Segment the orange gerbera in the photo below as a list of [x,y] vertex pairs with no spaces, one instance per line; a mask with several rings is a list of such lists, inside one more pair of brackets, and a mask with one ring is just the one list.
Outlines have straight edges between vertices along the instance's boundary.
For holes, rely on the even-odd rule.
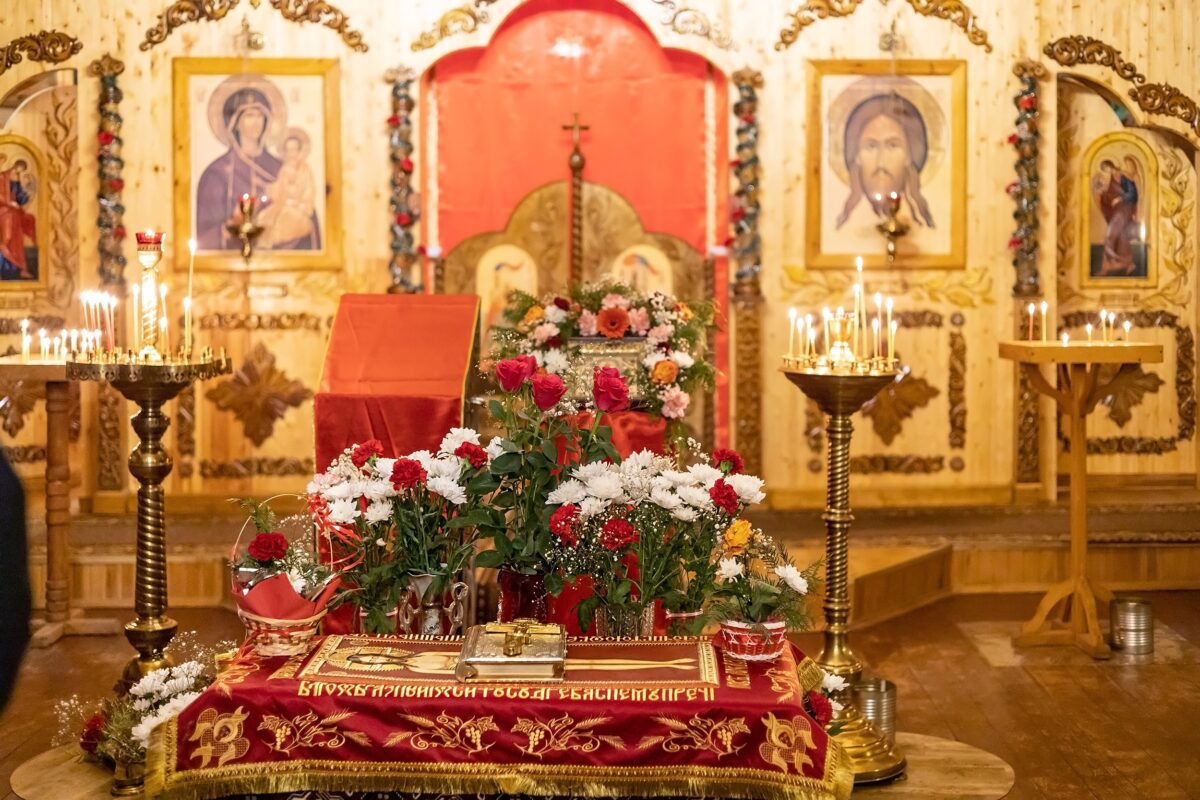
[[678,376],[679,368],[677,364],[671,359],[664,359],[655,363],[651,371],[651,377],[652,381],[661,385],[668,385],[673,383]]
[[611,339],[623,338],[629,327],[629,316],[626,310],[618,307],[602,308],[596,318],[598,331],[604,336]]
[[680,303],[677,310],[680,320],[684,322],[690,322],[694,317],[694,313],[686,303]]

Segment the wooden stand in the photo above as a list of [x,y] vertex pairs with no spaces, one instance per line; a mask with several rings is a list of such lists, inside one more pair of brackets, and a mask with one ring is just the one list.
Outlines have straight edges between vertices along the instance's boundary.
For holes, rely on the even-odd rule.
[[[1105,364],[1119,364],[1118,374],[1134,369],[1141,363],[1160,363],[1163,359],[1163,348],[1159,344],[1122,342],[1069,343],[1016,341],[999,343],[1000,357],[1018,362],[1036,390],[1052,398],[1069,423],[1070,462],[1070,578],[1052,587],[1043,598],[1033,618],[1023,625],[1022,631],[1013,641],[1018,646],[1073,644],[1096,658],[1108,658],[1111,652],[1103,637],[1096,601],[1109,602],[1113,596],[1108,589],[1092,582],[1086,574],[1087,546],[1087,526],[1086,417],[1107,393],[1109,383],[1099,384],[1099,368]],[[1055,363],[1058,367],[1058,387],[1053,386],[1043,377],[1040,366]]]
[[18,356],[0,357],[0,378],[45,384],[47,417],[45,507],[47,565],[45,610],[43,619],[34,619],[32,642],[34,647],[48,647],[66,635],[111,635],[120,633],[121,625],[116,619],[85,619],[81,613],[70,608],[70,469],[68,455],[68,442],[70,421],[69,404],[70,383],[66,378],[66,364],[42,361],[21,362]]

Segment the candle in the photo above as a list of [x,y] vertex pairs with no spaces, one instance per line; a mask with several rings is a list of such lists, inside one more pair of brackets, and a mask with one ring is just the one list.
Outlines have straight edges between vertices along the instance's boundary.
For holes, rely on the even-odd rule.
[[44,328],[39,330],[39,360],[45,359],[48,345],[46,331]]
[[875,307],[876,311],[875,317],[879,324],[873,326],[874,333],[873,354],[874,358],[883,356],[883,348],[879,338],[880,328],[882,324],[882,295],[879,291],[874,294]]
[[192,348],[192,298],[189,293],[183,301],[185,323],[184,342],[184,346],[185,354],[190,356]]
[[796,327],[797,311],[794,306],[789,308],[788,312],[789,322],[789,333],[788,358],[795,358],[795,345]]
[[896,334],[898,327],[898,321],[892,321],[889,326],[889,331],[887,355],[889,368],[894,361],[894,346]]
[[78,349],[78,337],[79,331],[76,329],[70,329],[70,350],[75,353]]
[[1061,343],[1065,346],[1069,344],[1069,335],[1066,331],[1061,334]]
[[1107,341],[1107,330],[1106,326],[1107,318],[1107,309],[1101,309],[1100,312],[1101,341]]
[[59,360],[61,356],[61,337],[55,336],[52,340],[52,360]]
[[1130,342],[1130,333],[1132,325],[1131,321],[1127,319],[1123,322],[1123,326],[1125,334],[1125,340]]
[[30,355],[32,337],[27,334],[23,334],[22,337],[22,354],[21,352],[22,361],[26,362],[30,359]]
[[20,321],[21,332],[23,336],[28,334],[29,321],[26,317]]
[[872,356],[877,358],[881,355],[879,338],[880,336],[880,317],[877,315],[872,321]]
[[1034,324],[1035,310],[1036,308],[1034,303],[1029,303],[1027,309],[1029,319],[1028,320],[1028,340],[1033,342],[1034,334]]
[[1093,327],[1090,322],[1085,325],[1085,330],[1087,337],[1087,341],[1090,343],[1092,340],[1092,335]]
[[140,337],[141,323],[140,305],[139,301],[140,293],[140,285],[136,283],[131,286],[132,301],[133,339],[135,352],[141,351],[141,341]]
[[159,325],[162,341],[160,349],[164,355],[170,352],[169,337],[169,327],[166,300],[168,286],[163,282],[159,287],[160,302],[159,309]]
[[1042,317],[1041,330],[1041,338],[1043,342],[1047,342],[1047,319],[1048,305],[1047,301],[1042,301],[1040,305],[1041,317]]
[[805,356],[811,358],[816,356],[815,345],[815,331],[813,325],[813,316],[810,314],[805,314],[805,326],[808,332],[808,340],[806,346]]
[[855,309],[855,354],[865,352],[865,345],[866,331],[865,327],[866,317],[866,298],[863,274],[863,260],[861,256],[857,256],[855,261],[857,277],[857,301]]
[[831,312],[828,307],[824,307],[822,313],[824,326],[823,341],[826,356],[828,356],[830,352]]

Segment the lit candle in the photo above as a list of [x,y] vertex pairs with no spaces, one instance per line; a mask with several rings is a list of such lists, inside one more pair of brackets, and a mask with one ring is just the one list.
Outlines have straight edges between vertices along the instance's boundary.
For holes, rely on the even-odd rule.
[[1105,308],[1100,310],[1101,341],[1107,341],[1107,311]]
[[1092,340],[1092,336],[1093,326],[1090,322],[1085,325],[1085,330],[1087,337],[1087,341],[1090,343]]
[[163,282],[159,287],[160,302],[159,307],[159,323],[161,336],[163,340],[161,350],[164,355],[170,352],[169,337],[169,327],[166,300],[168,286]]
[[52,340],[52,360],[59,360],[61,356],[61,337],[55,336]]
[[860,285],[856,283],[853,287],[854,315],[854,321],[852,331],[852,335],[853,347],[856,353],[861,353],[859,330],[859,325],[862,318],[860,311],[860,307],[864,305]]
[[1123,322],[1123,326],[1125,334],[1125,340],[1130,342],[1130,333],[1132,325],[1131,321],[1127,319]]
[[1042,317],[1041,330],[1041,337],[1043,342],[1047,341],[1047,327],[1048,305],[1047,301],[1042,301],[1040,305],[1041,317]]
[[39,360],[44,360],[46,357],[46,352],[48,348],[48,342],[46,330],[44,328],[39,330]]
[[892,321],[889,326],[888,348],[887,355],[889,369],[891,367],[894,361],[894,347],[896,335],[898,328],[898,321]]
[[190,356],[192,348],[192,298],[190,294],[184,297],[183,303],[185,323],[184,342],[184,346],[185,354]]
[[20,321],[21,332],[23,336],[28,334],[29,321],[26,317]]
[[877,315],[872,321],[872,356],[877,358],[881,355],[880,340],[880,316]]
[[27,362],[30,358],[30,354],[32,337],[27,334],[23,334],[22,337],[22,354],[21,352],[22,361]]
[[808,332],[808,337],[807,348],[805,352],[806,357],[815,357],[816,353],[815,346],[815,332],[813,322],[813,316],[810,314],[805,314],[805,325]]
[[170,352],[170,346],[168,324],[166,315],[159,318],[160,328],[160,349],[164,356],[169,356]]
[[890,331],[892,325],[893,303],[893,298],[889,296],[885,301],[886,313],[886,323],[887,327],[886,330]]
[[873,344],[873,357],[881,357],[883,354],[883,347],[879,338],[880,328],[882,324],[882,294],[879,292],[875,292],[874,297],[876,312],[875,318],[880,322],[873,327],[875,341]]
[[131,316],[133,323],[133,339],[135,352],[140,352],[141,348],[141,339],[140,335],[141,325],[141,319],[139,298],[140,296],[140,284],[134,283],[131,288],[132,300],[132,312]]
[[822,313],[824,326],[823,341],[826,357],[830,354],[831,313],[828,307],[824,307]]
[[789,308],[788,312],[789,322],[789,335],[788,358],[791,359],[795,357],[795,345],[796,327],[797,311],[794,306]]
[[1028,316],[1028,340],[1033,342],[1034,334],[1034,322],[1036,306],[1033,302],[1029,303],[1027,308]]
[[863,260],[861,256],[857,256],[855,261],[856,267],[859,304],[856,307],[856,331],[858,335],[855,342],[855,353],[862,353],[865,349],[866,327],[865,329],[866,315],[865,311],[866,301],[863,273]]
[[1065,346],[1069,344],[1069,335],[1067,332],[1063,332],[1061,336],[1061,343]]
[[75,353],[78,349],[78,337],[79,331],[76,329],[71,329],[69,333],[70,337],[70,350]]

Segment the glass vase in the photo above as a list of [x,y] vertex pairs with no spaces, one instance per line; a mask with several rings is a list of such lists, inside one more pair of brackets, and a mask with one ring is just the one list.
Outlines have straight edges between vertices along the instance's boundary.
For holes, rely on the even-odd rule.
[[697,621],[702,615],[703,611],[672,612],[666,611],[667,635],[673,637],[683,637],[698,636],[701,632],[695,629]]
[[545,587],[543,575],[539,573],[527,574],[505,567],[500,567],[498,576],[499,596],[498,622],[510,622],[516,619],[532,619],[543,623],[548,621],[547,593]]
[[596,610],[594,620],[595,635],[604,638],[646,638],[652,636],[654,631],[654,607],[652,603],[642,608],[627,606],[602,606]]

